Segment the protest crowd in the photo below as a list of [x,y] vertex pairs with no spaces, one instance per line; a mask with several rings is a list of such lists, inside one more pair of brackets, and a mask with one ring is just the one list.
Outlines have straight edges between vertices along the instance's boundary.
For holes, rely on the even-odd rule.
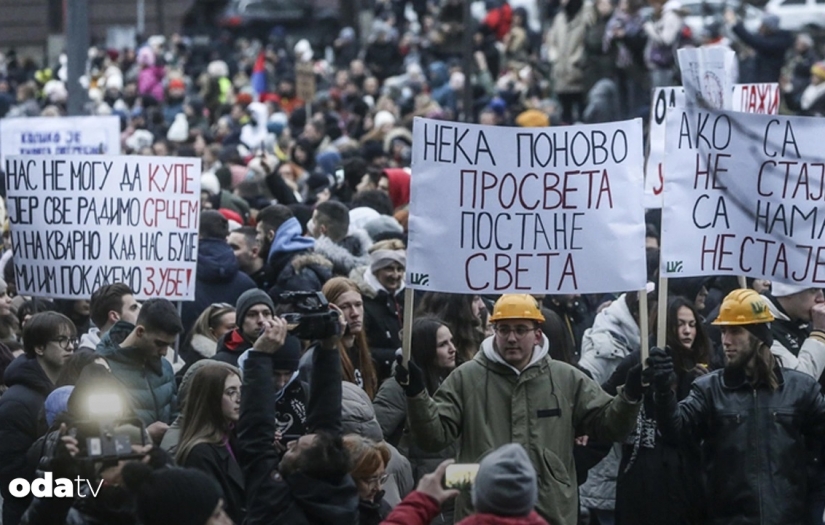
[[[457,225],[437,195],[448,183],[414,193],[416,147],[445,164],[500,165],[502,145],[488,138],[500,127],[527,133],[592,123],[612,137],[611,162],[624,162],[614,145],[623,136],[627,162],[632,127],[614,124],[639,117],[654,143],[654,91],[682,85],[678,49],[735,50],[735,60],[725,66],[731,84],[776,84],[773,112],[792,118],[825,116],[825,67],[815,35],[782,30],[777,15],[763,14],[757,31],[746,29],[739,10],[725,10],[693,32],[680,0],[570,0],[539,2],[538,15],[504,0],[486,0],[484,16],[465,25],[462,0],[374,0],[364,14],[364,28],[344,27],[321,47],[275,26],[265,40],[215,30],[208,44],[186,36],[152,36],[125,50],[92,46],[83,86],[88,95],[87,116],[108,120],[115,129],[103,147],[55,146],[57,132],[31,122],[69,121],[66,61],[39,65],[10,51],[0,55],[0,147],[3,155],[81,154],[85,161],[102,160],[109,180],[71,194],[79,209],[49,208],[49,196],[59,191],[57,164],[30,165],[13,157],[3,162],[4,246],[0,263],[0,481],[3,525],[224,525],[228,524],[421,525],[822,525],[825,521],[825,295],[810,279],[741,278],[724,266],[725,239],[717,240],[711,269],[696,275],[663,279],[664,244],[684,241],[662,225],[669,201],[641,212],[635,268],[622,267],[624,245],[589,266],[571,256],[560,273],[545,256],[547,287],[519,294],[520,255],[477,271],[488,259],[481,232],[484,212],[473,212],[473,256],[465,252],[465,213]],[[581,197],[589,214],[615,205],[629,186],[605,171],[588,189],[550,186],[512,198],[526,208],[566,209]],[[473,178],[472,208],[484,211],[485,189],[493,188],[502,206],[506,177],[540,178],[506,166],[494,174],[479,169],[479,207]],[[821,197],[825,181],[815,164],[776,198],[811,190],[813,221],[825,218]],[[468,276],[464,294],[425,288],[439,267]],[[411,271],[414,242],[447,252],[425,275]],[[133,229],[131,199],[144,199],[134,243],[94,231],[114,223]],[[577,215],[554,214],[566,248],[582,241]],[[643,285],[596,292],[597,285],[633,272]],[[84,264],[94,278],[31,263],[47,260]],[[453,465],[477,464],[470,484],[448,483]],[[145,191],[171,192],[186,198],[155,203],[148,219]],[[427,239],[426,231],[460,232],[461,245]],[[785,130],[781,157],[810,134]],[[470,70],[462,63],[462,43],[469,30],[474,45]],[[139,259],[165,262],[137,276],[128,264]],[[498,250],[515,236],[499,236],[499,217],[489,224]],[[821,259],[815,228],[810,274],[816,275]],[[113,148],[136,163],[105,165]],[[546,237],[537,213],[528,245]],[[14,152],[4,124],[24,130]],[[568,279],[593,293],[559,293]],[[45,222],[37,223],[28,212],[46,202]],[[729,213],[720,197],[711,228]],[[162,183],[151,162],[166,157]],[[421,117],[442,127],[414,131]],[[643,180],[641,161],[630,176]]]

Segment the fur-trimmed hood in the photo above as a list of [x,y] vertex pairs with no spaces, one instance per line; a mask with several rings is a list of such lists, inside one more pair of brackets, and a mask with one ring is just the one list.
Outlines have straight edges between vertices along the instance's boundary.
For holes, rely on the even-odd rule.
[[365,231],[361,229],[356,229],[339,243],[333,242],[330,238],[323,236],[316,240],[315,252],[327,258],[333,264],[333,274],[347,276],[358,266],[364,266],[369,264],[369,256],[367,251],[371,245],[371,240]]
[[216,354],[217,350],[218,342],[202,334],[195,334],[192,338],[190,344],[191,348],[197,353],[205,358],[211,358]]
[[[377,297],[380,291],[390,295],[388,291],[381,286],[377,279],[369,270],[369,266],[360,266],[350,271],[349,278],[357,284],[363,296],[371,299]],[[406,286],[402,283],[401,287],[395,292],[395,296],[400,295]]]
[[331,270],[334,264],[326,257],[322,254],[314,252],[310,252],[296,256],[292,259],[290,263],[296,274],[305,269],[309,269],[312,265]]
[[377,297],[377,290],[370,285],[366,280],[365,275],[369,269],[369,265],[355,267],[349,274],[349,278],[358,285],[358,287],[364,297],[373,298]]

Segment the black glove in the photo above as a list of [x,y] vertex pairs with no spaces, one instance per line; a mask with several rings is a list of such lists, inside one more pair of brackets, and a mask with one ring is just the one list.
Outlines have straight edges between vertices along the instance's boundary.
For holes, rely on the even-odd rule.
[[673,365],[673,360],[667,351],[657,347],[655,347],[650,350],[649,356],[646,362],[649,370],[645,375],[657,392],[662,393],[666,392],[670,390],[675,379],[675,375]]
[[643,393],[642,378],[642,368],[641,364],[638,364],[629,369],[627,375],[624,387],[624,392],[628,399],[632,401],[637,401],[641,399]]
[[425,388],[423,373],[421,369],[413,362],[409,361],[406,369],[402,364],[402,355],[396,356],[395,379],[405,392],[408,397],[414,397],[421,393]]

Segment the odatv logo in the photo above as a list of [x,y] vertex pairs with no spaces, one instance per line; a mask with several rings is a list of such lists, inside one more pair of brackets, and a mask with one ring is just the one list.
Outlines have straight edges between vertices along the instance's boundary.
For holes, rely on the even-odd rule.
[[19,498],[23,498],[32,495],[38,498],[73,498],[77,496],[84,498],[87,496],[80,491],[83,484],[87,485],[93,497],[97,496],[103,484],[103,480],[99,481],[96,491],[93,485],[89,480],[78,477],[74,480],[67,478],[60,478],[54,479],[51,472],[46,472],[43,478],[40,478],[30,483],[25,478],[16,478],[9,485],[9,491],[12,496]]

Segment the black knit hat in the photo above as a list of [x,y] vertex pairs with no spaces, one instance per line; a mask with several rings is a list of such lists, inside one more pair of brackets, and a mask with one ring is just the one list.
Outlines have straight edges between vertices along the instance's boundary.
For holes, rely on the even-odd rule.
[[299,339],[291,335],[287,335],[283,346],[271,356],[273,370],[289,370],[294,372],[298,370],[301,354],[301,344]]
[[174,468],[166,468],[155,470],[139,462],[129,462],[123,469],[123,476],[126,486],[136,494],[136,514],[141,523],[150,524],[204,525],[213,513],[223,495],[221,488],[214,480],[202,472],[194,469]]

